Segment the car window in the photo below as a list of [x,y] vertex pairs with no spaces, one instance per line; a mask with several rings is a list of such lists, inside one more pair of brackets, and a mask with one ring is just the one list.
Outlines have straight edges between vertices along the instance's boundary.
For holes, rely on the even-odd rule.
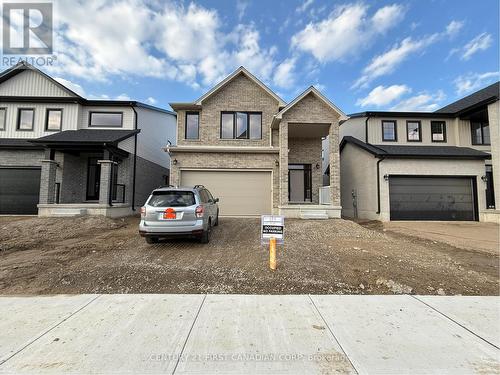
[[213,200],[213,197],[211,193],[207,190],[205,190],[208,198],[209,200]]
[[195,200],[194,193],[190,191],[154,191],[148,203],[148,205],[155,207],[185,207],[190,206],[195,204]]
[[208,196],[206,192],[206,190],[200,190],[200,197],[202,202],[204,203],[208,203]]

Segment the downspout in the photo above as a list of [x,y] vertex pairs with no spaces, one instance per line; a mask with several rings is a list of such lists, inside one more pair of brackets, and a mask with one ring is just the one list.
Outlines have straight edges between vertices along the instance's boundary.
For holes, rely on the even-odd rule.
[[368,115],[365,120],[365,143],[369,144],[368,139],[368,122],[370,118]]
[[376,214],[380,214],[381,208],[381,203],[380,184],[380,162],[382,162],[385,158],[386,157],[381,156],[377,162],[377,208],[378,206]]
[[[133,171],[132,192],[132,211],[135,211],[135,201],[136,183],[136,179],[137,157],[137,132],[134,136],[134,150]],[[137,127],[138,115],[134,105],[130,106],[134,112],[134,130],[137,130]]]

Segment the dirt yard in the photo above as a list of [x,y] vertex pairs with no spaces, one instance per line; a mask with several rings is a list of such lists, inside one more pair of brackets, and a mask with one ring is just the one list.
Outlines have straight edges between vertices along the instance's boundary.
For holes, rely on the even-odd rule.
[[278,268],[274,273],[268,269],[268,252],[259,243],[259,219],[221,219],[219,227],[214,229],[210,243],[206,245],[187,240],[176,240],[148,246],[138,234],[138,218],[114,220],[101,217],[68,219],[18,218],[0,217],[0,294],[103,293],[253,293],[257,294],[300,293],[321,294],[325,293],[380,294],[406,293],[427,294],[499,295],[499,255],[479,249],[461,249],[445,243],[387,230],[379,222],[371,222],[361,225],[345,220],[310,221],[300,220],[286,220],[286,246],[278,250]]

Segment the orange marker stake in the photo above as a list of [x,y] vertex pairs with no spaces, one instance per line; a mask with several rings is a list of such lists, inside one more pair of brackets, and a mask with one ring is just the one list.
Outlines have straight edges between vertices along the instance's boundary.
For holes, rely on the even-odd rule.
[[276,258],[276,238],[272,237],[274,238],[270,238],[269,246],[270,256],[269,265],[271,270],[276,270],[277,265]]

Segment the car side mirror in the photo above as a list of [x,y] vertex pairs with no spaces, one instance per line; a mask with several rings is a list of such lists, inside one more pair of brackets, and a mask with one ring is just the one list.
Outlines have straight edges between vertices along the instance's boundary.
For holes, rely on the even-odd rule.
[[215,198],[214,201],[214,203],[218,203],[219,202],[219,198]]

